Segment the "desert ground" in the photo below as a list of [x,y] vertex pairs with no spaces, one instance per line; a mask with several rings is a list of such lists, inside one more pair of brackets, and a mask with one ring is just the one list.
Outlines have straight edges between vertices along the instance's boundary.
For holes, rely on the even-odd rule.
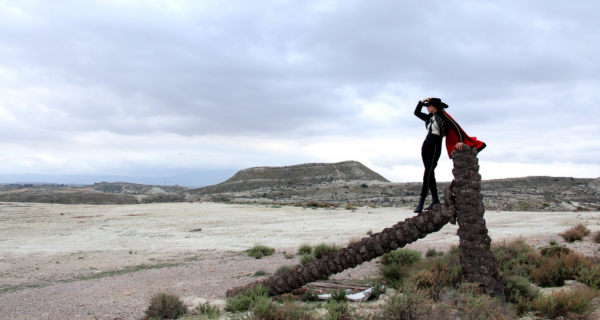
[[[258,269],[271,273],[283,264],[292,265],[298,263],[300,257],[286,259],[283,252],[293,253],[303,243],[317,244],[323,242],[345,245],[351,240],[366,236],[367,231],[377,232],[415,214],[408,208],[381,208],[361,207],[354,211],[341,209],[314,209],[288,206],[219,204],[215,203],[179,203],[124,205],[62,205],[0,202],[0,319],[138,319],[142,317],[150,296],[157,292],[166,291],[178,294],[191,304],[206,300],[222,304],[227,289],[258,279],[252,276]],[[563,243],[558,234],[574,224],[585,223],[592,232],[600,232],[600,212],[507,212],[487,211],[485,215],[490,236],[494,242],[523,237],[534,247],[544,247],[551,238]],[[446,251],[451,245],[458,245],[457,226],[449,224],[439,231],[406,247],[424,251],[430,248]],[[334,276],[333,279],[360,279],[377,276],[377,266],[375,260]],[[274,255],[258,260],[247,256],[243,251],[257,244],[263,244],[278,249]],[[598,253],[600,246],[589,238],[568,247],[590,256]]]

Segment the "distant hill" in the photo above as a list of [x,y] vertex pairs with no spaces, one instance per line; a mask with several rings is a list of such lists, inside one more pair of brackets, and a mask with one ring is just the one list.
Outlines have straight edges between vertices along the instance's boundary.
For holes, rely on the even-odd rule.
[[199,189],[199,194],[207,194],[231,192],[240,192],[254,190],[263,188],[290,187],[308,187],[320,184],[344,184],[348,182],[372,182],[390,183],[387,179],[357,161],[345,161],[337,163],[312,163],[289,166],[277,167],[255,167],[242,170],[226,181],[216,185],[206,187]]

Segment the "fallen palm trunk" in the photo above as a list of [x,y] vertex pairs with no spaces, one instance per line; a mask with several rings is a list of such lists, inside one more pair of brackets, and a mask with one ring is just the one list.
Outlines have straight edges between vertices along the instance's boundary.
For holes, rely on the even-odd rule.
[[450,187],[446,188],[444,204],[435,205],[432,210],[426,211],[371,236],[327,256],[304,265],[299,265],[283,273],[239,287],[227,290],[227,296],[232,297],[261,284],[267,288],[272,296],[290,292],[314,281],[327,279],[330,275],[338,273],[366,262],[411,243],[431,233],[439,231],[442,227],[457,216],[460,228],[465,230],[459,231],[461,258],[466,281],[480,283],[486,292],[495,296],[503,296],[503,285],[497,270],[497,263],[490,251],[490,241],[483,217],[483,206],[480,191],[480,179],[476,155],[476,150],[465,147],[463,151],[454,151],[452,155],[455,179]]
[[261,284],[268,288],[271,295],[277,295],[290,292],[314,281],[327,279],[330,275],[338,273],[371,260],[391,251],[402,247],[424,237],[428,234],[440,230],[449,220],[454,211],[450,211],[443,205],[436,205],[433,210],[423,212],[416,217],[408,218],[404,222],[400,222],[391,228],[387,228],[380,232],[364,238],[360,241],[322,258],[304,265],[299,265],[283,273],[239,287],[228,290],[226,295],[229,297],[238,295],[248,289]]

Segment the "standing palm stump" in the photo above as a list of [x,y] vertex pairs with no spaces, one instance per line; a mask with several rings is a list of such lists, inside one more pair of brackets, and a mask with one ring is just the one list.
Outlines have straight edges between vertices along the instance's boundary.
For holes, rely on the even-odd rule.
[[485,211],[482,200],[484,196],[480,193],[481,185],[481,176],[478,172],[479,168],[476,149],[464,146],[463,151],[453,151],[451,157],[454,163],[453,173],[454,177],[451,187],[454,203],[457,213],[456,217],[459,225],[458,233],[460,241],[459,247],[460,253],[460,260],[463,270],[464,281],[480,284],[485,293],[495,297],[504,298],[504,288],[503,281],[498,272],[498,264],[490,249],[491,242],[483,215]]
[[453,151],[452,156],[455,168],[453,171],[455,179],[445,191],[445,203],[434,206],[432,210],[424,211],[417,215],[380,232],[364,238],[360,241],[322,258],[306,264],[297,266],[280,274],[239,287],[233,288],[227,291],[227,297],[237,296],[248,289],[261,285],[266,286],[271,296],[288,293],[314,281],[327,279],[330,275],[338,273],[366,262],[402,247],[439,230],[452,219],[458,218],[460,242],[460,258],[466,281],[480,283],[485,292],[494,296],[503,297],[504,288],[497,270],[497,263],[490,250],[490,241],[483,217],[483,206],[480,191],[481,178],[478,172],[476,150],[466,146],[462,151]]

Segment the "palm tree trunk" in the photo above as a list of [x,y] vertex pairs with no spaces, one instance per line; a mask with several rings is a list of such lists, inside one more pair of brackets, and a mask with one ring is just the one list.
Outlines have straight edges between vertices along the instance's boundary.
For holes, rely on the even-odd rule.
[[455,151],[452,155],[455,179],[452,184],[452,188],[446,188],[444,204],[435,205],[431,211],[426,211],[384,230],[327,256],[304,265],[299,265],[285,272],[226,291],[228,297],[236,296],[249,289],[262,284],[269,290],[270,295],[278,295],[290,292],[314,281],[327,279],[330,275],[338,273],[366,262],[402,247],[439,230],[457,215],[460,228],[459,232],[460,240],[461,263],[465,272],[464,276],[467,281],[480,283],[486,292],[495,296],[503,296],[503,285],[497,270],[497,263],[490,250],[490,242],[483,218],[483,207],[480,192],[480,180],[475,149],[471,150],[467,147],[461,152]]

